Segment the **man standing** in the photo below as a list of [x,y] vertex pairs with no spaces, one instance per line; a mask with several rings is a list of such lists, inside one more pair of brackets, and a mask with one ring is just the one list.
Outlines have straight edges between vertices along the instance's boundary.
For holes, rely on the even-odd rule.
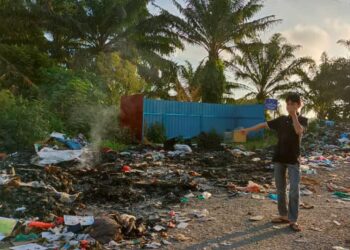
[[[301,139],[305,129],[307,126],[307,118],[299,115],[298,111],[302,106],[300,95],[296,93],[291,93],[286,97],[286,101],[288,116],[281,116],[273,120],[248,128],[243,129],[240,131],[244,134],[261,129],[269,128],[277,132],[278,140],[273,159],[274,165],[274,174],[278,197],[278,205],[279,217],[272,219],[272,223],[289,223],[291,228],[295,231],[301,231],[301,228],[297,222],[298,217],[299,203],[300,166],[299,165],[300,149]],[[290,185],[289,196],[289,203],[287,209],[286,192],[286,171],[288,171]]]

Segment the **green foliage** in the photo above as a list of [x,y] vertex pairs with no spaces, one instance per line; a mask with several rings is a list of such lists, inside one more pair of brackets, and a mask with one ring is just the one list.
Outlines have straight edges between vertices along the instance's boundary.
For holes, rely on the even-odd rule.
[[47,54],[39,51],[36,47],[25,45],[18,46],[16,45],[12,45],[0,44],[0,89],[3,88],[11,89],[15,93],[19,95],[30,96],[36,95],[36,90],[35,86],[39,85],[41,80],[40,77],[40,69],[50,67],[53,65],[53,61],[49,58]]
[[146,128],[146,138],[150,141],[154,143],[164,143],[164,142],[166,139],[166,133],[164,125],[158,122],[157,122],[155,123],[154,123],[150,126]]
[[345,120],[350,119],[350,89],[349,85],[350,65],[350,60],[345,58],[338,58],[333,60],[329,60],[326,55],[323,55],[322,62],[314,78],[309,83],[309,90],[304,92],[304,94],[307,99],[306,107],[307,109],[316,111],[318,118],[322,119],[341,120]]
[[178,17],[174,25],[180,32],[183,39],[189,43],[203,47],[208,53],[208,62],[204,70],[205,77],[202,86],[203,102],[220,102],[225,89],[225,81],[221,72],[220,52],[225,51],[233,54],[234,44],[245,38],[253,38],[259,31],[263,31],[277,21],[273,15],[255,19],[256,14],[263,8],[262,1],[258,0],[240,1],[242,0],[211,0],[207,1],[197,0],[185,0],[185,8],[175,0],[175,4],[183,18]]
[[35,1],[13,0],[2,0],[0,3],[0,44],[19,45],[34,45],[40,47],[45,47],[46,41],[44,34],[41,29],[41,16],[33,14],[33,7],[32,3]]
[[[77,123],[70,118],[74,117],[75,119],[76,110],[83,112],[85,107],[101,104],[105,102],[106,98],[99,88],[98,83],[92,81],[89,77],[89,75],[84,73],[78,74],[70,70],[59,68],[51,68],[42,71],[42,80],[45,84],[41,85],[40,92],[41,99],[46,102],[52,112],[56,114],[66,125],[66,129],[75,133],[79,132],[86,133],[88,132],[88,124],[82,125]],[[84,116],[82,112],[79,116]]]
[[220,60],[208,60],[203,69],[203,73],[200,79],[202,98],[202,102],[215,103],[221,103],[222,101],[224,91],[226,83],[226,79],[225,79],[223,62]]
[[146,83],[138,74],[137,70],[137,66],[129,61],[120,57],[119,53],[100,53],[97,58],[97,69],[100,76],[103,79],[110,96],[110,104],[118,104],[122,95],[129,95],[141,93],[146,87]]
[[178,80],[176,85],[177,99],[179,101],[186,101],[197,102],[201,101],[200,83],[200,79],[202,72],[203,74],[203,69],[202,62],[195,70],[189,61],[185,61],[185,65],[180,65],[178,69],[179,80]]
[[105,140],[101,142],[101,148],[107,147],[105,148],[111,148],[112,150],[119,151],[123,151],[127,149],[128,147],[128,145],[121,143],[117,141],[107,140]]
[[211,130],[211,131],[207,133],[203,132],[198,135],[197,140],[198,147],[199,149],[208,150],[218,150],[222,149],[221,145],[222,139],[220,135],[214,130]]
[[50,125],[46,118],[46,110],[42,103],[35,101],[31,101],[31,102],[20,97],[16,98],[8,91],[0,91],[0,98],[1,102],[0,109],[0,150],[13,151],[27,149],[31,148],[35,141],[45,138],[50,128]]
[[314,63],[312,59],[304,57],[300,58],[295,58],[295,52],[301,46],[295,46],[287,43],[287,41],[279,34],[275,34],[270,39],[268,43],[264,43],[258,39],[251,43],[239,43],[237,46],[238,52],[234,57],[232,62],[232,67],[237,79],[245,80],[247,83],[243,84],[239,84],[239,86],[249,91],[245,98],[255,98],[259,103],[263,103],[265,99],[292,89],[300,89],[303,85],[303,81],[306,76],[305,68],[314,66]]
[[312,132],[310,133],[318,131],[320,128],[320,120],[314,119],[308,122],[307,130],[307,133]]

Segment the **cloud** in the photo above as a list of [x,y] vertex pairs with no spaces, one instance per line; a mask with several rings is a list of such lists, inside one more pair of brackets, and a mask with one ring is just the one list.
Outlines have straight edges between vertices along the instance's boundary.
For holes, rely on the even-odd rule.
[[334,39],[338,40],[341,39],[346,39],[346,40],[350,39],[350,23],[348,22],[346,22],[339,18],[329,18],[325,19],[325,24],[327,28],[333,32],[335,36]]
[[331,45],[331,41],[330,36],[327,31],[316,25],[308,25],[298,24],[293,28],[281,32],[288,40],[291,44],[301,45],[302,47],[298,52],[298,56],[309,56],[318,61],[323,52],[328,50]]

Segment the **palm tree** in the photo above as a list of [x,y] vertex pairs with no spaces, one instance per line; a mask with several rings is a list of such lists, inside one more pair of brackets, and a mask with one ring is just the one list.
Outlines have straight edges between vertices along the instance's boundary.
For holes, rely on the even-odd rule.
[[277,21],[273,15],[253,20],[253,18],[256,14],[263,6],[260,0],[187,0],[185,8],[175,0],[174,2],[184,19],[177,18],[176,26],[182,39],[189,43],[200,46],[206,50],[208,59],[204,67],[204,75],[201,84],[202,94],[204,102],[221,102],[226,86],[226,82],[224,74],[224,64],[219,54],[224,51],[232,53],[234,44],[241,41],[244,37],[254,37],[258,31],[264,30]]
[[129,59],[133,59],[137,61],[141,55],[145,57],[167,55],[175,51],[176,49],[183,48],[182,42],[176,33],[169,29],[173,21],[172,17],[162,12],[156,15],[151,14],[148,10],[147,5],[151,0],[78,0],[56,1],[43,0],[35,4],[37,13],[43,16],[46,31],[51,37],[50,48],[59,56],[64,55],[64,60],[68,56],[77,57],[79,62],[83,60],[84,56],[88,56],[87,61],[90,61],[92,55],[94,57],[102,52],[105,53],[118,52]]
[[340,39],[342,40],[338,40],[337,43],[342,45],[348,49],[350,50],[350,40]]
[[256,39],[251,43],[239,43],[237,46],[238,53],[235,55],[231,64],[237,79],[246,80],[244,84],[240,83],[241,87],[249,91],[245,98],[254,97],[261,103],[267,98],[291,89],[301,88],[303,84],[303,79],[307,77],[305,70],[305,67],[311,67],[314,65],[314,61],[310,58],[306,57],[297,58],[294,53],[301,47],[289,44],[280,34],[275,34],[270,39],[268,43],[264,43],[260,40]]
[[200,85],[199,83],[203,67],[201,62],[198,67],[195,69],[189,61],[185,61],[185,65],[180,65],[178,68],[178,80],[176,85],[177,99],[183,101],[197,102],[201,101]]

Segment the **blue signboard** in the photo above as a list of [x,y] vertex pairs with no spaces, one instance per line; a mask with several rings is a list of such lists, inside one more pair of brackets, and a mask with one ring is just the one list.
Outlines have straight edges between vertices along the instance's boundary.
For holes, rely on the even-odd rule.
[[266,99],[265,102],[265,110],[277,110],[278,106],[278,100],[276,99]]

